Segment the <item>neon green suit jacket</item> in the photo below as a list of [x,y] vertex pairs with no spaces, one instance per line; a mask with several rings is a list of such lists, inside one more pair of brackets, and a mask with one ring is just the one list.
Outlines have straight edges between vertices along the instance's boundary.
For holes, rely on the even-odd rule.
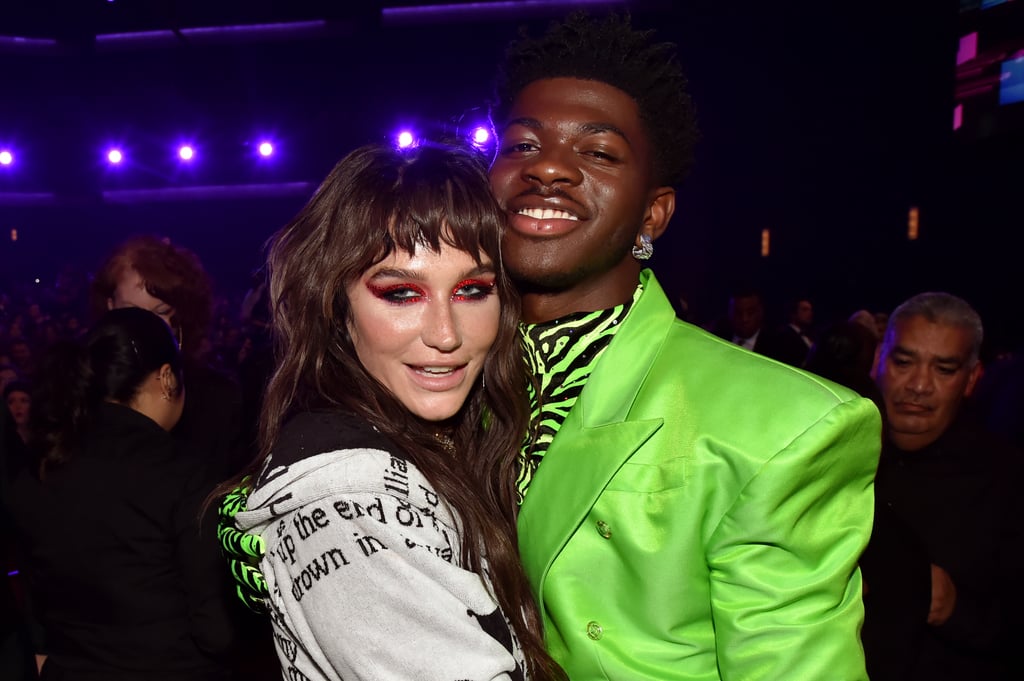
[[880,418],[874,404],[832,383],[753,354],[678,320],[653,274],[641,274],[645,289],[600,359],[579,398],[551,444],[529,488],[519,517],[520,551],[543,614],[549,649],[573,680],[612,679],[617,681],[742,679],[829,680],[867,679],[859,633],[863,617],[858,561],[872,527],[873,480],[880,448]]

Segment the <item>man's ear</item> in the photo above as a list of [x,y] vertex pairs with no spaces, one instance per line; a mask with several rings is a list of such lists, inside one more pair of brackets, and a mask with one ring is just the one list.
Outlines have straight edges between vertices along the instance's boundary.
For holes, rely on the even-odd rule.
[[652,241],[657,240],[663,233],[667,227],[675,209],[675,189],[668,186],[654,188],[650,193],[642,227],[640,233],[648,235]]
[[876,347],[874,354],[874,360],[870,372],[870,376],[872,380],[877,380],[882,351],[882,345],[880,342]]
[[983,363],[980,360],[975,362],[974,366],[970,370],[968,380],[964,390],[964,397],[969,397],[972,395],[978,381],[984,373]]
[[109,311],[114,309],[114,302],[112,297],[108,297],[107,300],[107,310]]

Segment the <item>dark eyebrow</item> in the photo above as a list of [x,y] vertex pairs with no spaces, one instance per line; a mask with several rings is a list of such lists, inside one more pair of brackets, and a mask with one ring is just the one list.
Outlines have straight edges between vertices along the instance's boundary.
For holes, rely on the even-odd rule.
[[[605,122],[586,122],[579,125],[578,132],[582,134],[594,134],[611,133],[621,137],[632,148],[632,143],[624,131],[616,125]],[[519,125],[534,131],[540,130],[543,126],[539,120],[531,117],[519,117],[508,121],[504,127],[503,132],[513,125]]]
[[612,133],[620,137],[630,146],[632,145],[627,135],[619,128],[611,123],[597,122],[589,122],[580,125],[580,131],[589,134],[600,134],[608,132]]
[[[943,356],[933,358],[933,363],[944,364],[953,364],[959,366],[965,365],[965,359],[958,356]],[[902,346],[896,345],[890,354],[898,354],[907,355],[915,358],[919,356],[917,352],[913,351]]]
[[502,129],[502,133],[514,125],[519,125],[532,130],[538,130],[543,127],[538,119],[527,117],[520,117],[518,118],[512,119],[506,122]]
[[[370,278],[371,280],[384,277],[417,281],[423,278],[424,273],[400,268],[385,268],[375,272]],[[495,273],[494,265],[482,264],[464,272],[460,276],[460,278],[465,278]]]
[[371,275],[370,279],[375,279],[385,277],[400,279],[417,279],[422,275],[414,271],[396,268],[386,268],[376,271]]

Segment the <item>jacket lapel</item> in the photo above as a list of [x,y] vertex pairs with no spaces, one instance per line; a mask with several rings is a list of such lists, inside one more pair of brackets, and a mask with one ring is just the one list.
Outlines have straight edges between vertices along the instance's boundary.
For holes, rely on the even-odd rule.
[[640,277],[646,288],[595,367],[582,393],[553,440],[531,483],[518,519],[520,553],[529,579],[542,603],[543,582],[551,563],[590,510],[616,472],[661,425],[663,419],[627,420],[630,409],[668,332],[674,313],[653,276],[645,271]]
[[611,424],[596,428],[582,428],[578,423],[570,425],[568,418],[557,436],[571,445],[556,448],[553,441],[532,482],[518,519],[520,553],[530,581],[538,594],[542,593],[543,580],[552,561],[587,514],[610,480],[622,465],[661,425],[661,419]]

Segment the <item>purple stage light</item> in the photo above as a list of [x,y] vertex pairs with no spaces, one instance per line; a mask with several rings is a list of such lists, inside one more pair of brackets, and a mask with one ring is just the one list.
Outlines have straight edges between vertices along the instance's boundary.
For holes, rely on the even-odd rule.
[[98,50],[172,47],[184,44],[214,44],[220,42],[243,40],[250,41],[321,37],[336,35],[349,35],[353,33],[351,26],[340,22],[329,22],[325,20],[315,20],[284,23],[197,27],[186,27],[174,30],[168,29],[113,33],[103,33],[95,35],[95,43]]
[[385,25],[398,25],[419,22],[433,22],[505,18],[519,20],[529,16],[560,15],[569,10],[588,7],[595,8],[622,4],[620,0],[485,0],[474,2],[442,3],[434,4],[417,4],[413,6],[385,7],[381,9],[381,17]]
[[415,140],[411,132],[407,131],[403,131],[399,133],[397,140],[398,146],[400,148],[408,148],[413,146]]
[[265,141],[260,143],[258,147],[258,153],[263,157],[268,157],[272,155],[274,151],[273,145],[269,141]]
[[[153,189],[114,190],[101,192],[104,203],[119,204],[208,200],[241,199],[263,199],[279,197],[308,197],[316,187],[314,183],[304,182],[252,184],[238,185],[213,185],[157,188]],[[0,192],[0,206],[4,196]]]
[[37,192],[0,192],[0,206],[26,206],[55,205],[59,202],[57,195],[53,193]]
[[490,132],[486,127],[480,126],[472,131],[471,138],[473,145],[480,146],[486,145],[490,138]]
[[12,164],[14,159],[13,155],[9,150],[0,151],[0,165],[8,166]]
[[194,149],[188,145],[184,145],[179,148],[178,152],[179,158],[185,161],[189,161],[193,159],[194,155]]
[[123,155],[120,150],[115,148],[116,149],[110,149],[107,154],[107,160],[112,164],[120,164],[123,160]]
[[15,36],[0,35],[0,52],[19,52],[37,54],[52,54],[59,53],[60,48],[57,40],[46,38],[34,38]]

